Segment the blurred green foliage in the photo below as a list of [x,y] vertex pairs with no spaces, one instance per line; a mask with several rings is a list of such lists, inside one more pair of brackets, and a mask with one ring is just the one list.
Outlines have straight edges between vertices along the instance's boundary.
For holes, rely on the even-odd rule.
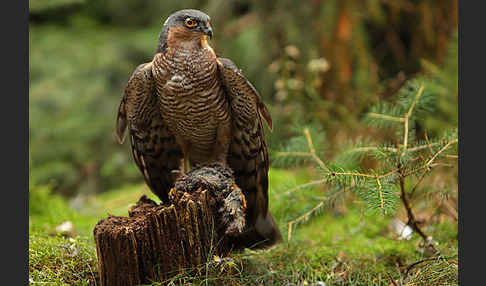
[[304,4],[288,0],[277,1],[221,0],[192,1],[160,1],[30,0],[29,55],[30,64],[29,109],[30,161],[31,179],[40,184],[50,183],[56,192],[71,195],[78,193],[96,193],[130,182],[141,182],[142,178],[132,160],[127,144],[116,145],[113,134],[116,112],[123,89],[134,68],[141,63],[150,61],[156,48],[162,22],[174,11],[185,8],[197,8],[211,15],[215,35],[212,44],[217,53],[234,61],[260,92],[271,111],[275,124],[274,132],[268,135],[270,148],[277,148],[293,134],[290,127],[298,123],[318,123],[325,130],[330,151],[343,140],[370,134],[360,120],[371,106],[395,93],[409,78],[426,77],[437,84],[427,90],[440,95],[434,110],[417,128],[417,135],[421,129],[438,134],[457,123],[457,0],[411,1],[345,0],[309,1]]
[[79,4],[82,4],[86,2],[83,0],[29,0],[29,11],[30,13],[39,14],[45,13],[50,10],[55,10],[60,8],[64,8]]

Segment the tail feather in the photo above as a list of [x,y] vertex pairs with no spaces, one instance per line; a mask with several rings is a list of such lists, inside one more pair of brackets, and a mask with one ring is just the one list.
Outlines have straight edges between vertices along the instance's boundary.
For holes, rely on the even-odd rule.
[[116,123],[116,137],[117,141],[119,144],[123,144],[125,137],[125,131],[127,128],[127,122],[125,110],[125,99],[122,99],[122,100],[119,106]]
[[247,248],[254,249],[263,249],[268,248],[278,243],[282,242],[282,237],[280,231],[277,226],[271,213],[268,211],[265,217],[261,216],[257,218],[255,225],[251,227],[244,233],[236,238],[232,242],[235,250]]

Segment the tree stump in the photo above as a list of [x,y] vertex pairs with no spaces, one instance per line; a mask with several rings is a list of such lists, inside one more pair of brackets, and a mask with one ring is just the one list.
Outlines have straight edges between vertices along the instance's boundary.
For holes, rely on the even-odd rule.
[[243,194],[234,181],[231,171],[219,164],[213,164],[195,169],[178,179],[169,195],[171,205],[158,205],[144,195],[129,211],[129,217],[111,216],[98,222],[94,229],[94,236],[98,259],[98,265],[101,285],[135,285],[168,279],[183,271],[195,269],[211,260],[212,255],[227,256],[232,249],[231,239],[240,235],[246,225],[244,215],[246,204]]

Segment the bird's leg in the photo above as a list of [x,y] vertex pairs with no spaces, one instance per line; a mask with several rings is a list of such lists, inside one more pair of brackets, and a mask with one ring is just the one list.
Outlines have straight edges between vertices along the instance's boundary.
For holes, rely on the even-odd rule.
[[183,164],[184,170],[183,168],[183,172],[185,175],[188,171],[188,156],[187,152],[184,152]]
[[229,150],[231,138],[231,127],[229,123],[228,121],[228,123],[224,123],[219,125],[217,131],[216,142],[215,147],[213,151],[213,155],[216,162],[222,163],[223,165],[227,167],[227,158]]
[[186,141],[179,137],[176,137],[176,140],[181,147],[183,155],[182,164],[182,166],[183,170],[180,170],[180,168],[177,170],[173,170],[172,172],[177,174],[179,177],[186,174],[189,170],[188,162],[189,160],[189,143],[186,142]]
[[190,166],[189,161],[190,163],[190,152],[189,152],[191,145],[191,143],[184,140],[180,140],[184,142],[181,145],[183,153],[183,174],[186,174],[189,170]]

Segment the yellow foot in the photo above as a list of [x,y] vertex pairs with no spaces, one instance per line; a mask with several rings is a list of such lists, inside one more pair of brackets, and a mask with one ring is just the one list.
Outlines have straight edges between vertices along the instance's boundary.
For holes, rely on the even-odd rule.
[[175,190],[174,188],[171,188],[169,192],[169,196],[173,196],[172,195]]
[[[243,211],[245,211],[247,206],[246,199],[243,193],[244,192],[241,192],[241,196],[243,208]],[[233,190],[237,188],[240,188],[235,184],[233,184],[232,188]]]

